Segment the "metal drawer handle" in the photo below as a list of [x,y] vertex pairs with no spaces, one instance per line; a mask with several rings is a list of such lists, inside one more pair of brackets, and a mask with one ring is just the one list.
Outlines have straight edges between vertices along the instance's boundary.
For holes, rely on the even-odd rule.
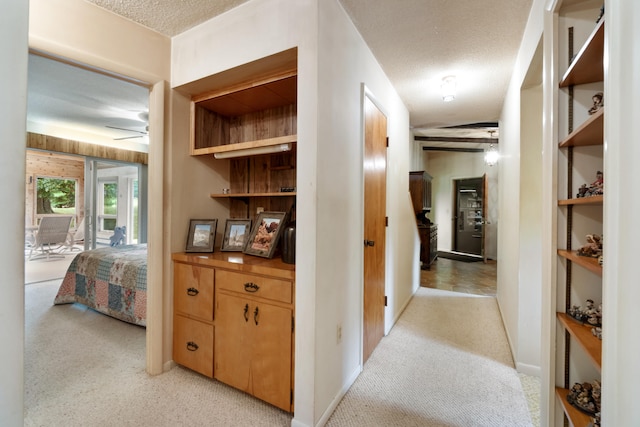
[[246,292],[254,293],[258,291],[260,287],[257,284],[250,282],[244,284],[244,288]]
[[254,313],[254,321],[256,325],[258,325],[259,311],[258,307],[256,306]]
[[249,314],[248,315],[249,308],[248,304],[246,304],[244,310],[244,314],[245,322],[248,322]]
[[191,351],[195,351],[198,350],[199,346],[194,342],[190,341],[191,342],[187,342],[187,350]]
[[187,289],[187,294],[190,296],[195,296],[199,293],[198,289],[191,287]]

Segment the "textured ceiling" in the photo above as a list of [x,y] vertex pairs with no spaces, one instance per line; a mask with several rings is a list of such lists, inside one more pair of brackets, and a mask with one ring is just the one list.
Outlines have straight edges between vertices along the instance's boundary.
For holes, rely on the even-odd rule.
[[[415,134],[425,136],[451,134],[458,136],[486,138],[488,127],[482,126],[478,129],[469,128],[446,131],[437,128],[497,121],[500,113],[530,9],[533,0],[338,0],[344,7],[406,105],[410,113],[410,122]],[[86,0],[168,36],[173,36],[242,4],[248,0]],[[104,81],[93,82],[87,77],[87,86],[74,95],[72,87],[62,95],[68,107],[90,101],[117,102],[116,97],[96,92],[92,99],[86,95],[94,85],[106,86]],[[448,75],[457,75],[457,96],[453,102],[443,102],[440,89],[441,79]],[[122,105],[116,106],[121,110],[123,123],[134,112],[145,108],[126,105],[133,100],[122,97]],[[36,99],[32,83],[43,77],[30,67],[30,100]],[[70,121],[76,112],[69,110],[61,114]],[[111,133],[111,138],[136,135],[133,133],[125,134]],[[57,82],[60,89],[67,83]],[[106,129],[104,123],[100,122],[97,126]],[[115,95],[121,92],[117,90],[109,93]]]
[[[401,1],[379,0],[340,0],[408,108],[411,115],[411,125],[415,128],[449,126],[497,120],[499,116],[531,6],[532,0],[405,0]],[[440,86],[443,76],[457,76],[457,95],[454,101],[445,103],[442,99]]]
[[86,0],[154,30],[168,36],[174,36],[244,3],[249,0]]

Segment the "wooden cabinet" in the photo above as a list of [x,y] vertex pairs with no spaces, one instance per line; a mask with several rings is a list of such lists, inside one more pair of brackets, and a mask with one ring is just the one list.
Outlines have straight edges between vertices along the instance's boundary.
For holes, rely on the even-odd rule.
[[430,269],[431,264],[437,259],[437,225],[417,225],[421,243],[420,248],[420,260],[422,269]]
[[409,189],[417,222],[419,235],[421,243],[420,248],[420,254],[421,268],[426,269],[430,269],[431,264],[437,259],[437,226],[431,223],[426,214],[431,208],[431,185],[432,177],[424,171],[413,171],[409,173]]
[[244,391],[260,399],[289,412],[293,411],[294,312],[295,278],[293,265],[284,263],[279,259],[267,259],[236,253],[189,254],[179,253],[173,255],[174,265],[174,338],[173,349],[174,359],[177,363]]
[[[562,382],[556,384],[556,395],[567,420],[574,427],[591,425],[591,417],[571,405],[566,398],[574,383],[591,382],[600,378],[602,350],[602,342],[591,331],[591,326],[582,325],[567,314],[571,306],[584,306],[587,299],[592,299],[597,304],[602,301],[601,292],[602,267],[596,259],[578,255],[576,249],[586,242],[586,234],[601,234],[603,217],[602,208],[604,195],[577,197],[580,185],[595,178],[596,170],[603,171],[603,136],[604,108],[588,112],[592,94],[602,91],[604,39],[604,19],[594,23],[599,11],[588,2],[579,2],[585,9],[576,6],[560,12],[561,34],[565,31],[569,57],[573,57],[559,84],[559,99],[566,104],[566,113],[560,110],[559,115],[566,115],[567,125],[560,123],[558,163],[558,291],[557,324],[564,333],[557,336],[556,378],[563,378]],[[573,33],[586,32],[586,40],[574,57],[571,41],[578,36]],[[593,21],[589,22],[583,18],[593,11]],[[590,26],[593,31],[586,30]]]
[[411,171],[409,174],[409,189],[411,196],[414,210],[417,216],[431,210],[432,190],[431,192],[432,178],[426,171]]

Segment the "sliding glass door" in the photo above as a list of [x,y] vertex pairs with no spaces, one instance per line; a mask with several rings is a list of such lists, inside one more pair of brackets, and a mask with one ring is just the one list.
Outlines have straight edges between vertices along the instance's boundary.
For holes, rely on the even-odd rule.
[[123,162],[107,161],[99,159],[87,158],[85,168],[85,181],[87,185],[85,195],[85,249],[94,249],[98,247],[109,246],[113,243],[122,244],[146,243],[146,166],[142,165]]

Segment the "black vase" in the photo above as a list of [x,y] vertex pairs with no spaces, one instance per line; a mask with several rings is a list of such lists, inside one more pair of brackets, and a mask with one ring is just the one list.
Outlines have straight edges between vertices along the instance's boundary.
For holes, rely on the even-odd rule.
[[295,222],[290,222],[285,228],[281,237],[282,241],[282,258],[283,262],[290,264],[295,264],[295,249],[296,231],[296,227]]

